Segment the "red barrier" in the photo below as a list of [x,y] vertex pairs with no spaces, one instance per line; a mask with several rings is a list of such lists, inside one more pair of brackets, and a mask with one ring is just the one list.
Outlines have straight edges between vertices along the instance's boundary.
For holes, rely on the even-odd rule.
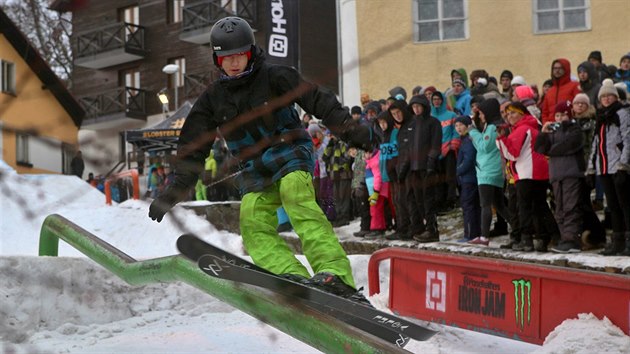
[[138,172],[135,168],[130,170],[127,170],[111,176],[107,178],[104,184],[104,190],[106,198],[106,205],[112,205],[111,190],[111,182],[126,177],[132,177],[133,193],[133,199],[138,200],[140,195],[139,190],[139,179]]
[[396,248],[389,248],[376,251],[369,260],[368,269],[370,295],[380,292],[378,267],[381,261],[390,258],[389,307],[398,314],[537,344],[542,344],[547,335],[565,319],[576,318],[578,313],[592,313],[599,318],[607,317],[625,333],[630,335],[630,276],[478,257]]

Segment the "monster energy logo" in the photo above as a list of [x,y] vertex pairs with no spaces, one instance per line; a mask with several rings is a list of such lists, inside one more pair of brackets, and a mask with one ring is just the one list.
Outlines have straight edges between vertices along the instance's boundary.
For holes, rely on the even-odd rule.
[[517,327],[519,324],[522,330],[524,328],[525,320],[525,306],[527,306],[527,323],[529,326],[531,319],[531,281],[522,279],[512,280],[514,287],[515,309],[515,315]]

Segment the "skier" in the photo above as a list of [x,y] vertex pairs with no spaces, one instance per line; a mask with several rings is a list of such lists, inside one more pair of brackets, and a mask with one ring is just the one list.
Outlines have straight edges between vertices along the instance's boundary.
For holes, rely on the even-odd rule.
[[[353,120],[348,111],[341,106],[333,93],[304,80],[296,70],[290,67],[266,64],[263,50],[256,45],[252,29],[246,21],[237,17],[226,17],[216,22],[210,33],[214,64],[222,74],[198,99],[188,116],[179,136],[175,182],[150,205],[149,217],[159,222],[176,203],[183,200],[203,169],[203,162],[211,148],[216,128],[225,139],[232,155],[238,160],[241,173],[235,177],[242,196],[240,215],[241,232],[244,245],[255,264],[273,273],[314,286],[343,297],[366,301],[356,289],[349,261],[334,232],[330,223],[316,202],[312,179],[314,164],[312,139],[304,128],[293,104],[297,103],[308,113],[320,118],[333,134],[359,148],[370,150],[373,136],[370,129]],[[302,243],[303,252],[315,273],[312,278],[276,231],[277,222],[276,209],[282,205]]]

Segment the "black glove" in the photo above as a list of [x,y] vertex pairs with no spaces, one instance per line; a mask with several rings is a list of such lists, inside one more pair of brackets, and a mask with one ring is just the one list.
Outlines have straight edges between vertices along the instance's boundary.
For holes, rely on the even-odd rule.
[[596,179],[595,174],[587,174],[585,179],[586,185],[590,191],[591,190],[594,189],[596,184]]
[[370,152],[372,151],[377,142],[376,136],[370,127],[365,125],[360,124],[354,120],[350,120],[349,122],[345,124],[345,129],[342,135],[341,139],[349,144],[349,146],[361,149]]
[[179,200],[178,196],[177,198],[178,193],[171,189],[167,189],[167,190],[155,199],[151,204],[149,210],[149,216],[153,221],[161,222],[164,216]]

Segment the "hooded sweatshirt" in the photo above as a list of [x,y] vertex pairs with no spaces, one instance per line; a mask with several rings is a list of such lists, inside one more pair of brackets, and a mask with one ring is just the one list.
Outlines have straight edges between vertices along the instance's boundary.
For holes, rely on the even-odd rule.
[[554,114],[554,110],[557,103],[564,101],[573,101],[573,99],[580,91],[578,82],[571,81],[571,69],[570,62],[566,59],[560,58],[562,59],[557,59],[552,62],[552,68],[556,63],[560,63],[564,69],[564,74],[558,79],[552,78],[553,84],[546,94],[542,103],[542,123],[551,122],[555,122]]
[[598,105],[598,94],[601,84],[596,81],[599,76],[596,70],[594,65],[588,61],[586,61],[581,63],[578,67],[578,72],[581,68],[587,71],[588,79],[585,81],[580,81],[579,85],[582,92],[588,95],[591,105],[596,106]]
[[[439,120],[442,128],[442,135],[441,158],[443,158],[452,150],[457,152],[460,144],[459,136],[455,130],[454,125],[454,120],[457,115],[453,112],[448,110],[446,105],[446,101],[443,99],[442,104],[438,108],[431,104],[431,115]],[[437,90],[433,95],[438,95],[443,98],[443,95]]]
[[475,159],[476,163],[477,180],[479,185],[490,185],[502,188],[504,183],[503,167],[500,152],[496,144],[497,133],[495,124],[501,121],[500,114],[500,105],[496,99],[489,99],[480,103],[479,108],[484,114],[487,124],[483,127],[481,131],[477,129],[471,129],[469,133],[473,145],[477,151]]

